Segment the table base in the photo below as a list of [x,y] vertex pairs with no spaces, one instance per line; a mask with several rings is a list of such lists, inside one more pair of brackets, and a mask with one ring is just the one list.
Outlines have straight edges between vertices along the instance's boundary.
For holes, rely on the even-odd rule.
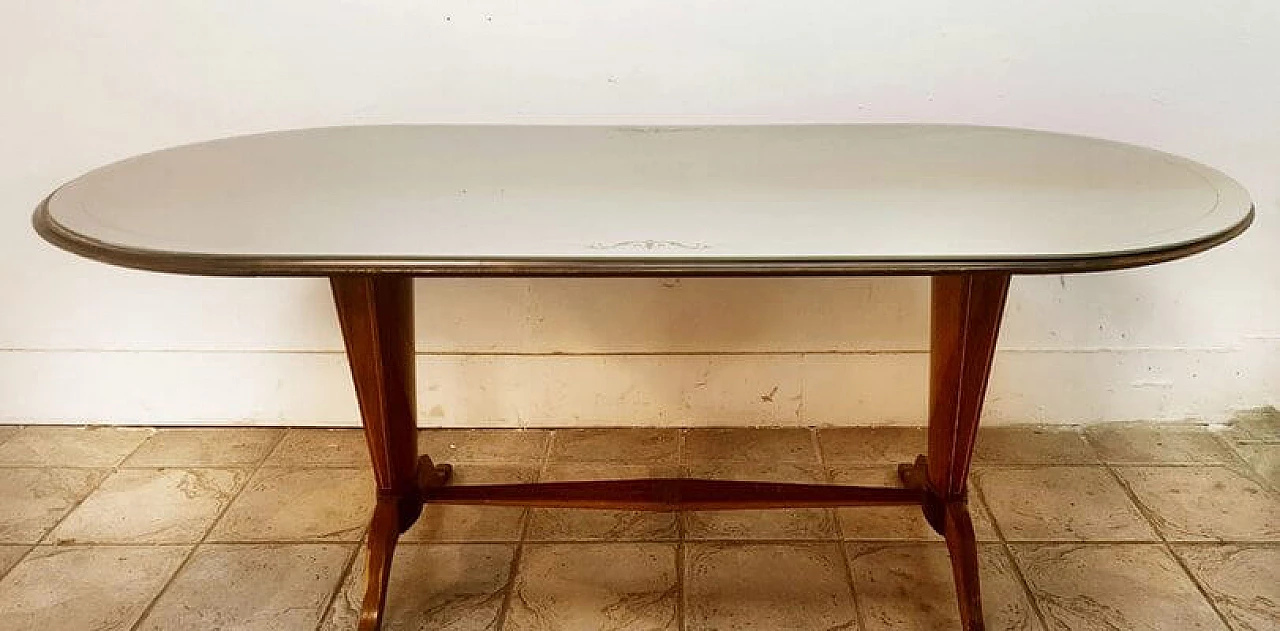
[[963,628],[969,631],[983,630],[976,541],[967,505],[967,480],[974,442],[1010,276],[1001,272],[933,276],[928,450],[913,463],[898,466],[903,487],[873,487],[685,479],[653,479],[449,486],[451,467],[417,454],[416,397],[412,276],[380,274],[334,276],[331,283],[376,479],[378,496],[367,539],[366,589],[359,623],[360,631],[380,629],[394,549],[400,535],[415,522],[426,504],[459,504],[660,511],[904,505],[920,505],[930,526],[945,538],[949,550]]

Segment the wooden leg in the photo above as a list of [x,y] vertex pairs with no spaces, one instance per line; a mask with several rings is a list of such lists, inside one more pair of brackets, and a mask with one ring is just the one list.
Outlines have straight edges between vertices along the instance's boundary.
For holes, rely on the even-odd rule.
[[[330,279],[377,485],[377,501],[368,538],[367,584],[359,625],[361,631],[379,630],[393,552],[399,535],[415,522],[422,509],[416,423],[412,278],[404,276],[376,275],[344,275]],[[427,459],[422,478],[442,483],[448,472],[436,476],[436,469]]]
[[983,402],[1009,283],[1009,275],[1001,272],[935,276],[932,281],[931,353],[928,456],[915,466],[916,473],[905,472],[904,478],[923,479],[925,493],[924,510],[930,524],[946,538],[952,563],[963,628],[969,631],[984,630],[980,594],[976,542],[967,506],[967,480]]

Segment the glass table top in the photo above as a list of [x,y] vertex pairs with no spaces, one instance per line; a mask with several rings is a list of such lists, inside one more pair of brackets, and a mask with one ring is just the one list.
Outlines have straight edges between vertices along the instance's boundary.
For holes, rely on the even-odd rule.
[[411,273],[421,275],[576,275],[924,274],[988,270],[1021,273],[1060,273],[1132,267],[1185,256],[1234,237],[1252,220],[1252,203],[1241,186],[1215,169],[1153,150],[1098,139],[1008,128],[935,125],[797,125],[665,127],[457,125],[396,125],[309,129],[231,138],[157,151],[97,169],[59,188],[38,208],[34,222],[41,234],[60,247],[110,263],[159,271],[215,275],[323,275],[353,272]]

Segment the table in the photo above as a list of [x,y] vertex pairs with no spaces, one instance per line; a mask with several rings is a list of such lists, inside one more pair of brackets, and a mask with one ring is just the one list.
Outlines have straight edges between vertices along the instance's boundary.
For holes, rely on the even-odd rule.
[[[236,276],[318,276],[329,277],[376,478],[377,499],[368,536],[367,583],[359,629],[379,629],[395,542],[429,504],[472,504],[672,511],[920,504],[928,523],[947,540],[964,629],[983,629],[975,539],[966,500],[971,457],[1010,278],[1016,274],[1061,274],[1130,268],[1184,257],[1223,243],[1247,229],[1254,212],[1246,190],[1218,171],[1166,153],[1103,140],[1010,128],[936,125],[791,125],[676,127],[392,125],[285,131],[213,141],[150,153],[97,169],[59,188],[38,206],[33,225],[45,239],[71,252],[113,264],[159,272]],[[932,276],[930,385],[927,453],[898,467],[903,486],[890,488],[681,479],[450,486],[450,466],[417,454],[412,281],[413,277],[544,276],[791,276],[924,275]]]

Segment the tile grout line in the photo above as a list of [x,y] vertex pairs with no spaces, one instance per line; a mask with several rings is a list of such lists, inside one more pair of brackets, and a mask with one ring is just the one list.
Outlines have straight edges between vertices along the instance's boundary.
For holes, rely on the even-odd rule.
[[[105,475],[93,485],[91,489],[82,497],[71,505],[64,514],[55,521],[50,527],[43,531],[33,545],[38,546],[50,535],[91,496],[98,491],[109,478],[120,470],[122,464],[135,454],[156,432],[152,430],[151,434],[142,440],[112,465],[100,467],[80,467],[30,466],[21,468],[57,469],[62,468],[71,468],[83,470],[106,471]],[[56,541],[45,544],[57,546]]]
[[1208,590],[1190,569],[1181,556],[1175,552],[1169,542],[1163,544],[1167,552],[1190,579],[1193,584],[1211,608],[1228,629],[1235,628],[1222,610],[1221,610],[1216,601],[1210,594]]
[[[245,468],[256,466],[251,463],[237,463],[228,465],[199,464],[104,466],[15,464],[0,464],[0,470],[43,468],[75,470],[151,470],[180,468],[185,469],[210,469]],[[982,469],[998,470],[1051,467],[1065,469],[1095,468],[1104,463],[999,463],[984,462],[979,464]],[[1187,462],[1183,463],[1139,462],[1108,463],[1120,467],[1136,467],[1166,469],[1183,469],[1201,467],[1231,467],[1239,464],[1230,462]],[[275,469],[302,468],[315,470],[334,469],[364,469],[364,465],[345,463],[287,463],[283,464],[263,464],[262,469]],[[887,466],[896,466],[897,462],[878,462],[869,460],[834,463],[843,466],[857,468],[875,468]],[[528,463],[527,460],[512,459],[508,460],[463,460],[462,464],[474,464],[491,465]],[[598,464],[614,462],[611,460],[573,460],[563,464]],[[715,458],[698,462],[713,463],[740,463],[749,461],[720,458]]]
[[[63,515],[59,518],[47,529],[42,531],[34,543],[29,544],[19,543],[14,545],[20,546],[25,545],[29,547],[11,566],[0,573],[0,581],[6,577],[34,551],[40,546],[40,542],[55,529],[91,495],[92,495],[110,475],[110,472],[99,481],[79,500],[73,503]],[[26,430],[27,426],[18,426],[18,429],[7,438],[0,440],[0,445],[4,444]],[[146,443],[145,439],[119,462],[124,461],[140,448],[142,443]],[[70,468],[68,467],[21,467],[15,466],[12,468],[40,468],[44,469],[59,468]],[[83,469],[102,471],[103,467],[84,467]]]
[[1001,551],[1006,559],[1023,590],[1025,596],[1034,613],[1041,624],[1042,629],[1050,628],[1030,583],[1012,550],[1010,542],[1005,538],[1003,531],[985,499],[985,495],[976,479],[971,475],[972,488],[970,489],[980,502],[996,535],[997,541]]
[[[684,631],[687,626],[685,614],[687,609],[685,582],[685,538],[686,534],[685,511],[678,511],[676,515],[676,553],[675,560],[676,614],[677,630]],[[686,461],[686,444],[688,428],[678,428],[676,444],[676,476],[682,478],[687,478],[689,472]]]
[[[1024,569],[1013,552],[1013,545],[1006,536],[986,498],[980,482],[981,474],[974,476],[971,472],[972,490],[979,500],[995,533],[1002,552],[1018,580],[1033,611],[1041,623],[1041,628],[1046,629],[1050,628],[1049,621]],[[1100,451],[1089,439],[1085,429],[1085,425],[1071,425],[1069,430],[1063,430],[1075,435],[1078,440],[1086,449],[1088,454],[1095,459],[1096,463],[1070,463],[1070,466],[1093,467],[1101,463],[1102,459]],[[1035,467],[1054,466],[1054,463],[1041,463],[1028,464]]]
[[1247,445],[1265,445],[1269,443],[1251,442],[1244,442],[1236,440],[1229,440],[1223,437],[1218,437],[1219,441],[1226,445],[1233,458],[1233,462],[1228,464],[1228,466],[1234,465],[1243,469],[1246,474],[1245,476],[1266,489],[1280,493],[1280,480],[1274,483],[1260,472],[1258,468],[1244,456],[1239,447]]
[[[0,470],[44,468],[75,470],[151,470],[180,468],[185,469],[207,469],[248,468],[256,465],[249,463],[237,463],[228,465],[198,464],[106,466],[15,464],[0,464]],[[982,462],[979,467],[992,470],[1052,467],[1065,469],[1097,467],[1100,463],[996,463]],[[1200,467],[1229,467],[1234,463],[1224,462],[1152,463],[1142,462],[1122,462],[1113,464],[1120,467],[1135,467],[1169,469],[1182,469]],[[335,469],[362,469],[367,468],[364,464],[338,463],[285,463],[281,464],[264,464],[262,468],[269,469],[305,468],[314,470]],[[897,462],[878,462],[868,460],[834,464],[855,468],[875,468],[887,466],[896,466]],[[463,460],[462,464],[502,465],[527,463],[527,460],[514,459],[510,460]],[[705,463],[741,463],[750,461],[725,458],[713,458],[698,462]],[[615,461],[607,460],[580,460],[566,461],[562,464],[603,464]],[[780,460],[779,464],[800,464]]]
[[[859,629],[867,629],[863,608],[854,580],[851,561],[848,554],[848,541],[839,516],[838,509],[829,509],[829,513],[834,523],[838,553],[843,566],[844,576],[852,599],[854,610],[854,618]],[[809,434],[817,462],[825,482],[829,484],[834,483],[833,477],[824,456],[816,428],[811,428]]]
[[355,567],[355,563],[364,544],[363,539],[354,545],[352,550],[348,552],[347,558],[343,562],[338,581],[326,599],[320,616],[315,627],[316,631],[320,630],[327,621],[331,619],[330,613],[337,598],[342,592],[351,573]]
[[[108,471],[108,474],[104,475],[83,497],[73,502],[66,512],[47,529],[40,534],[34,543],[30,544],[16,544],[19,545],[27,545],[27,552],[22,553],[22,557],[18,557],[16,561],[4,571],[0,573],[0,580],[2,580],[17,568],[19,564],[26,560],[36,549],[41,547],[40,543],[63,523],[87,499],[94,493],[101,488],[102,485],[114,472],[119,471],[120,465],[130,458],[141,449],[143,445],[155,435],[155,431],[151,431],[153,432],[136,445],[113,466],[109,467],[68,467],[30,466],[24,467],[20,466],[6,467],[4,468],[76,468],[76,470],[101,471]],[[7,443],[32,425],[19,425],[17,430],[7,438],[0,440],[0,445]],[[56,547],[57,543],[52,543],[50,547]],[[137,544],[132,546],[137,549]],[[151,544],[153,548],[155,544]]]
[[[326,600],[316,624],[315,631],[319,631],[329,619],[330,621],[334,603],[342,592],[352,572],[359,570],[355,562],[359,557],[360,551],[366,546],[368,526],[367,523],[362,529],[362,535],[357,540],[352,548],[348,553],[347,557],[342,565],[343,570],[339,572],[339,578]],[[280,447],[283,443],[285,438],[283,435],[276,445],[269,451],[267,456],[263,460],[263,468],[270,468],[266,464]],[[306,463],[301,465],[295,464],[291,466],[305,468],[314,463]],[[416,430],[414,436],[415,442],[419,439],[421,430]],[[281,468],[290,466],[288,463],[280,466]],[[356,467],[363,469],[363,462]],[[363,424],[359,429],[363,435]],[[317,469],[325,467],[316,466]],[[271,542],[274,543],[283,543],[281,542]]]
[[[791,543],[818,544],[842,543],[838,538],[723,538],[690,539],[689,544],[702,544],[783,545]],[[1077,539],[1039,540],[1016,540],[1007,542],[1011,545],[1132,545],[1160,545],[1161,541],[1145,540],[1109,540],[1095,539],[1083,540]],[[654,543],[671,544],[676,543],[676,539],[630,538],[602,539],[571,538],[567,539],[547,539],[528,542],[539,545],[603,545],[615,543]],[[844,543],[856,544],[860,543],[903,546],[944,546],[946,541],[919,539],[866,538],[849,540]],[[1279,541],[1221,540],[1203,541],[1175,541],[1170,543],[1181,545],[1198,545],[1202,546],[1224,544],[1259,547],[1280,547]],[[479,541],[446,541],[414,542],[406,545],[491,545],[515,542],[499,540]],[[264,542],[219,542],[219,545],[251,545]],[[992,540],[977,542],[983,545],[995,545],[1002,542]],[[312,543],[307,541],[274,541],[268,543]],[[185,544],[164,544],[172,547]],[[351,543],[347,542],[327,542],[332,543]],[[124,547],[123,543],[115,546]]]
[[[159,601],[170,588],[176,579],[189,564],[196,551],[203,547],[209,535],[217,525],[235,501],[248,486],[254,475],[261,469],[263,464],[274,450],[284,439],[290,430],[286,429],[272,444],[261,459],[257,461],[246,476],[244,482],[237,488],[205,530],[197,542],[192,544],[182,560],[164,583],[161,588],[150,600],[130,627],[130,631],[136,631],[149,616]],[[130,454],[130,458],[136,450]],[[143,445],[139,444],[138,449]]]
[[1228,630],[1233,626],[1204,586],[1172,548],[1167,537],[1157,522],[1155,513],[1138,499],[1135,493],[1110,463],[1104,461],[1103,466],[1124,491],[1127,497],[1155,532],[1159,539],[1158,545],[1171,557],[1188,578],[1205,601]]
[[3,571],[0,571],[0,582],[25,560],[38,546],[33,544],[3,544],[4,547],[16,547],[27,546],[28,549],[13,562],[11,566]]
[[[513,597],[520,565],[532,517],[533,507],[525,507],[521,515],[520,533],[515,543],[509,570],[509,576],[503,590],[503,597],[496,618],[495,631],[501,631],[505,627],[510,608],[510,604]],[[539,461],[535,482],[541,482],[550,464],[550,458],[557,431],[552,429],[549,433]]]
[[[333,605],[354,568],[360,552],[366,541],[368,526],[367,522],[362,529],[362,534],[355,542],[342,565],[342,569],[338,574],[338,579],[325,601],[315,627],[317,631],[329,620]],[[314,429],[312,428],[289,428],[268,452],[261,462],[260,468],[282,468],[291,466],[287,464],[277,467],[273,467],[267,464],[278,449],[283,445],[288,433],[296,429]],[[313,540],[301,540],[296,542],[274,541],[268,542],[276,544],[296,543],[300,544],[317,543]],[[219,545],[253,544],[258,542],[224,542]],[[347,542],[320,540],[324,543],[342,544]],[[291,465],[296,468],[308,468],[308,463],[299,465]],[[364,431],[363,425],[359,429],[362,435]],[[363,464],[355,466],[363,470]]]
[[[364,534],[358,539],[342,565],[343,570],[339,572],[338,580],[326,599],[315,627],[315,631],[320,631],[324,624],[331,619],[334,603],[342,592],[352,572],[357,570],[356,561],[359,557],[360,552],[365,545],[368,527],[366,524]],[[271,449],[263,460],[263,464],[269,461],[271,457],[284,441],[283,435],[276,445]],[[415,431],[414,440],[418,440],[419,434]],[[363,425],[359,428],[363,435],[364,431]]]

